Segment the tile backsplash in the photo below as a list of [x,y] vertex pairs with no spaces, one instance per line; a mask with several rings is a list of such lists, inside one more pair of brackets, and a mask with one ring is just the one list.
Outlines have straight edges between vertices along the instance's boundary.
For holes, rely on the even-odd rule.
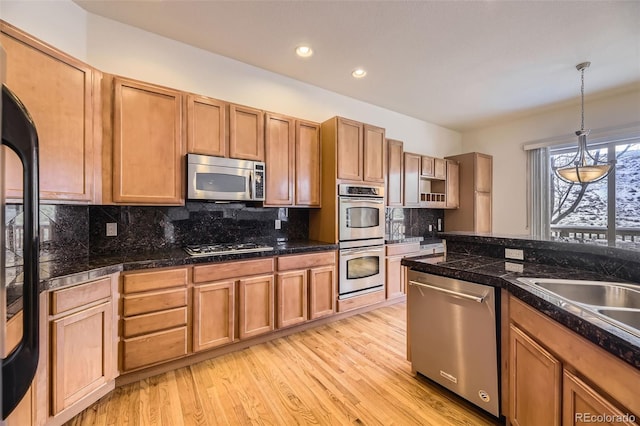
[[[440,209],[408,208],[386,208],[385,215],[385,233],[391,241],[408,237],[414,237],[435,238],[438,231],[438,222],[444,230],[444,210]],[[431,225],[431,231],[429,231],[429,225]]]

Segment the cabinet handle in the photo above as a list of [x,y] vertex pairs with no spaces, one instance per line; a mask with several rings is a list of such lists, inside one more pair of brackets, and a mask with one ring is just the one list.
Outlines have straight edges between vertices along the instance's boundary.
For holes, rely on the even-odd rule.
[[477,296],[459,292],[439,287],[433,286],[426,284],[414,281],[409,281],[409,285],[414,285],[419,287],[423,287],[447,294],[456,297],[458,297],[480,303],[483,303],[485,296]]

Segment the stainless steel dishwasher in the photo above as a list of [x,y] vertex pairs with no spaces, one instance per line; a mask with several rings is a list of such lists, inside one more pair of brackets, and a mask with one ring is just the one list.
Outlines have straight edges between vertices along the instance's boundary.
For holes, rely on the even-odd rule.
[[441,385],[495,416],[499,417],[498,333],[497,328],[498,321],[497,312],[499,294],[493,287],[409,270],[408,276],[409,285],[407,299],[408,333],[412,370]]

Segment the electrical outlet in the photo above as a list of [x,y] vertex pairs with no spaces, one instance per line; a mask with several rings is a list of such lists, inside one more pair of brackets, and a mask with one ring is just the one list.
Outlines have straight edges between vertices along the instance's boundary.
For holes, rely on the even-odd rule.
[[433,225],[429,224],[428,227],[428,231],[431,232],[433,231]]
[[505,262],[505,270],[511,272],[523,273],[524,269],[524,265],[516,263],[510,262]]
[[442,231],[442,219],[439,218],[437,222],[437,227],[438,231]]
[[519,260],[524,260],[524,253],[522,249],[513,249],[505,248],[505,258]]
[[118,233],[117,228],[117,223],[107,223],[106,226],[106,236],[110,237],[114,237],[117,236]]
[[276,219],[275,222],[275,229],[277,230],[281,229],[281,221],[280,219]]

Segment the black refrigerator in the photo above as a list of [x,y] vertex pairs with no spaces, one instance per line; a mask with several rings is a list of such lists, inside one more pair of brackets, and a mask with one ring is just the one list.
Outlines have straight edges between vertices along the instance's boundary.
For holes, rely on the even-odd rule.
[[[23,331],[19,344],[2,360],[2,367],[0,375],[2,424],[26,394],[32,382],[37,368],[39,355],[38,325],[39,263],[39,226],[38,222],[39,208],[38,153],[38,140],[35,124],[23,104],[6,86],[2,83],[1,122],[0,132],[2,143],[0,150],[0,315],[0,354],[5,354],[5,330],[7,315],[6,302],[7,304],[5,265],[5,195],[4,191],[5,173],[4,157],[10,150],[16,153],[23,165],[23,253],[22,265],[23,271],[22,297]],[[0,47],[0,82],[4,83],[4,55]]]

